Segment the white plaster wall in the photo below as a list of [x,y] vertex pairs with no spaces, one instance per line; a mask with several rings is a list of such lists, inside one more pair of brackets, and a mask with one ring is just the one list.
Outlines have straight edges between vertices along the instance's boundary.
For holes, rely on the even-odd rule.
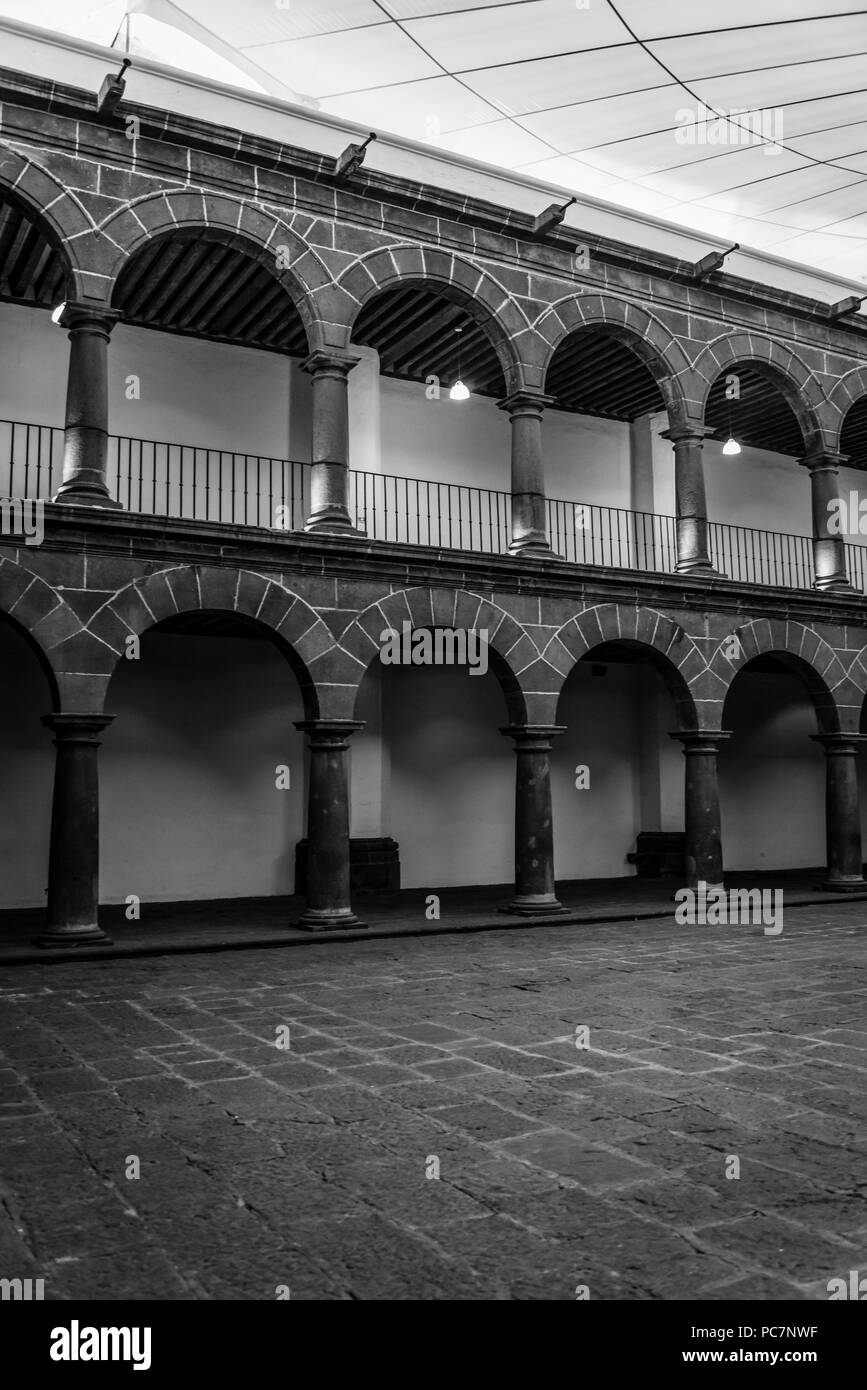
[[[306,805],[303,737],[292,725],[304,717],[296,679],[281,654],[266,641],[154,634],[143,638],[140,661],[121,661],[109,689],[106,708],[117,717],[106,733],[100,753],[101,809],[101,898],[107,902],[121,902],[130,892],[150,901],[279,895],[293,891],[295,843],[303,834]],[[274,781],[279,763],[290,767],[291,788],[278,791]]]
[[390,743],[383,725],[383,685],[384,669],[379,661],[373,661],[360,685],[354,718],[364,722],[364,727],[353,735],[349,744],[351,837],[377,837],[390,833],[383,828],[389,819],[388,810],[390,791]]
[[548,497],[598,506],[629,508],[631,504],[630,487],[630,433],[628,424],[578,415],[552,409],[545,413],[543,424],[546,488]]
[[514,878],[514,754],[512,742],[497,731],[508,722],[505,702],[495,675],[471,676],[465,668],[431,667],[382,667],[383,723],[389,751],[389,793],[384,804],[383,832],[399,842],[402,886],[431,888],[477,884],[512,883]]
[[817,731],[815,713],[798,677],[744,672],[735,680],[726,703],[723,726],[734,733],[719,755],[719,778],[724,861],[728,871],[820,867],[825,863],[825,771],[823,750],[808,737]]
[[[635,849],[639,830],[680,830],[683,822],[683,773],[677,760],[678,748],[666,735],[677,725],[670,696],[652,669],[632,665],[595,663],[604,666],[604,675],[594,676],[592,663],[581,662],[571,672],[558,705],[557,722],[567,728],[555,739],[552,755],[552,794],[555,836],[555,872],[560,880],[632,876],[636,872],[625,856]],[[589,788],[575,787],[577,766],[589,768]],[[654,752],[646,746],[649,725],[656,724],[658,736]]]
[[[382,471],[389,474],[463,484],[500,491],[510,490],[510,424],[507,416],[490,397],[473,396],[465,402],[452,402],[444,389],[438,399],[426,399],[425,386],[383,376],[379,377]],[[549,497],[615,507],[629,507],[629,425],[578,416],[552,409],[543,418],[546,488]]]
[[383,472],[402,476],[440,480],[496,490],[508,490],[510,486],[510,424],[507,416],[492,400],[474,395],[462,402],[451,401],[444,387],[439,399],[427,400],[424,384],[379,377]]
[[[112,433],[150,440],[175,442],[288,459],[289,455],[290,373],[299,371],[285,356],[120,324],[114,329],[109,347],[109,428]],[[51,321],[50,312],[0,303],[0,417],[63,426],[69,344],[66,331]],[[140,400],[128,399],[126,380],[132,374],[139,378]]]
[[741,455],[730,457],[722,455],[722,443],[708,439],[703,446],[708,515],[711,520],[748,527],[804,536],[812,536],[812,521],[810,480],[807,470],[790,457],[742,445]]
[[66,332],[51,321],[50,312],[0,302],[0,418],[63,427],[69,344]]
[[[290,359],[277,354],[118,324],[113,332],[109,350],[109,431],[142,438],[190,443],[234,452],[260,454],[283,460],[289,456],[289,395]],[[140,377],[140,400],[127,400],[126,381],[131,374]]]

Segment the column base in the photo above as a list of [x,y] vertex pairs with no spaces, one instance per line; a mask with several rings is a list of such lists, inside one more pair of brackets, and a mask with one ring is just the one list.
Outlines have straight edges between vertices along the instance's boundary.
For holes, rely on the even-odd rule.
[[305,533],[323,533],[359,536],[366,538],[366,531],[355,526],[347,512],[341,508],[335,508],[309,517],[304,526]]
[[546,557],[552,556],[554,553],[546,536],[541,532],[529,532],[524,536],[511,540],[508,546],[508,553],[515,555],[528,552]]
[[308,931],[321,931],[355,929],[367,929],[367,924],[357,918],[353,912],[349,909],[329,911],[308,908],[297,921],[289,924],[295,928]]
[[97,944],[112,945],[112,941],[96,924],[74,927],[48,928],[32,939],[34,944],[43,949],[75,947],[76,946]]
[[696,575],[708,578],[728,578],[720,571],[716,570],[709,561],[697,559],[698,560],[685,560],[677,561],[674,572],[680,574]]
[[867,892],[867,880],[859,876],[847,876],[842,878],[824,880],[819,886],[822,891],[829,891],[845,893],[850,892]]
[[55,502],[117,510],[124,510],[122,504],[110,496],[107,491],[103,492],[95,488],[78,487],[72,483],[69,487],[62,484],[52,500]]
[[822,592],[838,592],[844,594],[860,594],[850,582],[847,577],[839,576],[831,576],[827,578],[815,580],[812,587],[816,590]]
[[687,889],[698,897],[698,885],[700,882],[705,884],[706,894],[720,892],[726,892],[730,891],[723,881],[713,882],[703,880],[699,880],[694,883],[684,883],[676,892],[672,894],[670,900],[673,902],[678,902],[677,893]]
[[507,904],[497,909],[501,914],[526,916],[549,915],[554,916],[563,914],[567,911],[554,896],[545,894],[536,896],[530,895],[519,895]]

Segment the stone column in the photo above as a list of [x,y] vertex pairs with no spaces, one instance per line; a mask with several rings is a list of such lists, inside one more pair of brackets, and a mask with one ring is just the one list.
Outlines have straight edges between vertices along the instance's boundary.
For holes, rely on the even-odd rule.
[[112,328],[120,316],[118,311],[76,302],[66,302],[60,322],[69,330],[70,348],[66,404],[63,479],[54,500],[78,504],[118,509],[121,504],[110,497],[106,479],[108,424],[107,348]]
[[101,732],[112,722],[113,716],[88,714],[55,714],[43,718],[43,722],[55,735],[56,758],[49,854],[47,927],[35,940],[42,947],[62,947],[103,942],[109,940],[98,926],[99,805],[97,755]]
[[309,763],[307,835],[307,906],[296,925],[307,930],[330,930],[364,926],[353,913],[350,904],[350,881],[349,804],[347,763],[348,737],[363,726],[360,722],[345,720],[309,720],[297,723],[295,727],[308,735]]
[[349,508],[349,466],[348,375],[359,359],[357,354],[334,350],[313,352],[301,366],[312,377],[312,447],[311,510],[304,529],[308,532],[360,534],[351,519]]
[[685,828],[685,864],[686,886],[695,888],[700,881],[711,887],[721,887],[723,882],[723,861],[717,771],[717,755],[721,744],[731,736],[730,732],[680,731],[669,735],[682,743],[685,756],[684,820]]
[[542,444],[542,415],[546,406],[553,404],[554,398],[525,388],[499,401],[499,407],[508,412],[511,425],[511,538],[508,551],[513,554],[528,552],[551,556],[549,538]]
[[676,572],[711,576],[716,574],[709,557],[707,511],[702,455],[704,437],[714,432],[710,427],[694,424],[675,425],[662,433],[661,437],[671,440],[674,446],[677,543]]
[[839,466],[846,461],[846,456],[828,451],[817,451],[799,461],[810,473],[812,509],[814,575],[814,587],[820,590],[838,590],[854,592],[847,573],[845,546],[845,536],[839,531],[831,532],[831,507],[839,498]]
[[564,911],[555,894],[553,854],[553,822],[550,777],[550,754],[553,738],[564,726],[512,725],[500,730],[514,739],[517,758],[515,813],[515,897],[501,910],[520,915],[556,914]]
[[824,747],[826,758],[826,820],[827,876],[822,888],[835,891],[864,891],[867,885],[863,876],[859,790],[856,758],[858,746],[867,739],[867,735],[835,732],[810,736]]

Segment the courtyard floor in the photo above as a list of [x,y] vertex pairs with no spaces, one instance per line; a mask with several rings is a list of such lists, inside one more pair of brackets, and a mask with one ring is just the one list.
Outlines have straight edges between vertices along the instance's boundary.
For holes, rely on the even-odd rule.
[[863,951],[867,904],[786,907],[784,931],[774,938],[757,927],[677,927],[671,918],[342,942],[328,950],[260,949],[39,966],[21,963],[5,972],[0,1000],[0,1278],[45,1278],[47,1298],[234,1299],[574,1299],[583,1287],[592,1299],[827,1299],[827,1280],[867,1268],[867,1012]]

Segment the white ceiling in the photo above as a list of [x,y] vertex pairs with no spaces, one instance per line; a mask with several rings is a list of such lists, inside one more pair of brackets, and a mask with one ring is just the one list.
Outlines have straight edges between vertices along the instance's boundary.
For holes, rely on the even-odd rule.
[[[128,10],[131,49],[175,67],[316,107],[326,113],[528,175],[717,237],[724,237],[837,275],[867,281],[867,8],[840,0],[613,0],[409,0],[155,0],[0,0],[0,15],[107,45],[125,46]],[[697,140],[684,143],[687,125]]]

